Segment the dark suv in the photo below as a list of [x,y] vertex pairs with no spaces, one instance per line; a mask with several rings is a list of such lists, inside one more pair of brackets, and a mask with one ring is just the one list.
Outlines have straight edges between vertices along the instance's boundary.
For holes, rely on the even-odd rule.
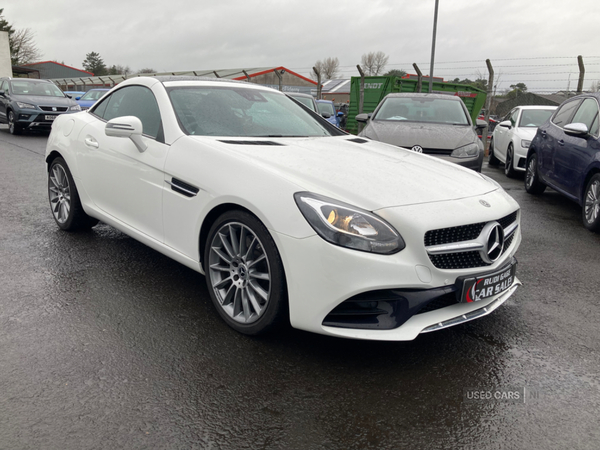
[[66,95],[51,81],[46,80],[19,78],[1,78],[0,83],[0,123],[8,123],[10,134],[20,134],[26,128],[50,128],[55,118],[61,114],[81,111],[81,107],[76,102]]

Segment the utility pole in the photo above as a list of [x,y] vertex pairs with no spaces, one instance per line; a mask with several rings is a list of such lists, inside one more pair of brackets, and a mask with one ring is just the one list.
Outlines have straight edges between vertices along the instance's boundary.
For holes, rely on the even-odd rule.
[[321,87],[322,89],[321,82],[321,75],[319,69],[318,71],[316,67],[313,67],[313,70],[317,76],[317,84],[318,82],[317,91],[317,99],[321,99]]
[[577,88],[577,94],[581,94],[582,92],[585,73],[585,69],[582,56],[580,55],[578,56],[579,74],[579,78]]
[[484,147],[484,152],[487,157],[488,151],[488,144],[487,140],[489,125],[489,121],[490,107],[492,99],[492,88],[494,80],[494,71],[490,60],[486,58],[486,64],[488,69],[489,75],[487,87],[486,107],[485,118],[486,125],[482,133],[482,139]]
[[413,63],[413,67],[417,73],[418,78],[417,83],[417,88],[416,92],[419,93],[423,92],[422,91],[422,77],[423,79],[422,73],[420,69],[416,63]]
[[430,66],[429,93],[433,93],[433,82],[434,70],[435,48],[437,28],[437,24],[438,10],[439,0],[435,0],[435,7],[434,18],[433,33],[432,42],[431,59]]
[[[361,114],[363,112],[364,102],[364,83],[365,75],[360,65],[356,66],[359,72],[361,77],[360,84],[359,105],[358,110],[358,114]],[[365,125],[362,123],[358,122],[358,133],[360,133]]]

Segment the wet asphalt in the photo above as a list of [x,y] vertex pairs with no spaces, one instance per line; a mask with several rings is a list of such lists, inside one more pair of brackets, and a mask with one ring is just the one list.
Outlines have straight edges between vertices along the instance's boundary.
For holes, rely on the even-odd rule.
[[64,233],[57,229],[47,204],[44,153],[47,134],[11,136],[2,125],[0,135],[0,449],[568,449],[600,449],[599,325],[600,321],[600,235],[589,233],[581,224],[581,208],[549,190],[538,198],[525,193],[522,179],[508,180],[500,169],[484,168],[484,172],[498,181],[521,204],[523,242],[517,255],[522,286],[506,304],[487,317],[442,331],[421,335],[415,341],[398,343],[343,340],[288,329],[274,336],[250,338],[230,330],[213,310],[203,277],[102,223],[87,233]]

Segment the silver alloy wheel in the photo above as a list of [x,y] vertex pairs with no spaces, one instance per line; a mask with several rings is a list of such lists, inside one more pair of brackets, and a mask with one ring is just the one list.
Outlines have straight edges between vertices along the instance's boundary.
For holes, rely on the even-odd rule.
[[528,188],[531,188],[535,180],[536,173],[536,169],[537,157],[534,155],[532,155],[527,166],[526,177],[526,184]]
[[591,224],[595,222],[600,214],[600,181],[595,180],[589,187],[588,191],[586,192],[585,205],[584,204],[586,221]]
[[211,286],[223,311],[236,322],[247,324],[255,322],[260,318],[267,308],[270,296],[271,284],[271,274],[268,257],[259,238],[248,226],[238,222],[227,222],[215,234],[211,244],[208,265]]
[[68,178],[64,168],[60,164],[56,164],[51,168],[49,191],[50,202],[53,214],[58,223],[63,224],[68,220],[71,207],[71,190]]

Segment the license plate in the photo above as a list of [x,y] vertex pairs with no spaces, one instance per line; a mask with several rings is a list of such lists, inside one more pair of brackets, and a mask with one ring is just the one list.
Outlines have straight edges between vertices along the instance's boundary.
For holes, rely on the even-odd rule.
[[476,302],[487,299],[502,293],[511,287],[515,280],[516,269],[517,265],[516,261],[512,261],[510,265],[503,268],[493,273],[474,278],[468,278],[464,280],[462,295],[462,302]]
[[52,115],[45,115],[45,120],[49,121],[53,121],[58,116]]

